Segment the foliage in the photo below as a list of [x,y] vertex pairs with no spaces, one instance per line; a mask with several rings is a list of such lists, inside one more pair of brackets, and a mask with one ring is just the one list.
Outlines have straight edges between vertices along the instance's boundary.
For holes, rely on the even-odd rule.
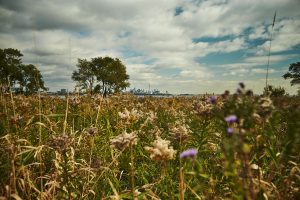
[[42,76],[40,72],[34,65],[30,64],[28,65],[21,65],[21,72],[22,76],[20,83],[21,87],[24,87],[27,94],[36,92],[40,89],[46,90]]
[[9,87],[19,84],[21,93],[25,88],[25,92],[28,94],[36,92],[40,89],[46,90],[44,83],[43,78],[39,70],[35,66],[31,64],[27,65],[22,64],[21,56],[23,56],[19,50],[10,48],[8,49],[0,49],[0,83],[7,91]]
[[15,82],[20,80],[21,78],[21,70],[20,68],[22,64],[21,59],[22,55],[23,56],[20,51],[16,49],[9,48],[7,49],[0,49],[0,83],[7,86],[10,85],[14,85]]
[[72,79],[78,83],[80,87],[89,91],[92,91],[94,87],[95,81],[96,81],[95,74],[93,71],[93,69],[90,62],[85,59],[78,59],[78,63],[77,65],[78,71],[75,70],[72,75]]
[[91,92],[100,92],[105,95],[107,93],[117,93],[129,86],[128,80],[130,76],[126,74],[126,68],[118,58],[102,57],[98,57],[96,58],[92,58],[90,62],[85,59],[78,59],[78,65],[77,63],[78,70],[73,71],[72,79],[78,83],[81,88]]
[[1,93],[0,104],[0,172],[2,176],[0,180],[0,197],[28,199],[176,199],[257,199],[299,199],[300,181],[300,148],[299,125],[300,110],[299,97],[255,97],[250,90],[246,90],[244,85],[240,84],[238,93],[230,95],[227,91],[223,96],[172,97],[164,98],[125,96],[112,96],[104,99],[101,95],[87,96],[68,96],[64,99],[58,97],[38,96],[12,96]]
[[283,78],[286,79],[292,79],[291,82],[290,82],[292,86],[298,84],[300,84],[300,62],[298,62],[290,64],[289,69],[289,71],[283,75]]
[[287,95],[287,94],[284,88],[280,86],[276,87],[272,86],[273,85],[268,85],[268,88],[264,88],[264,95],[268,95],[272,97],[279,97]]

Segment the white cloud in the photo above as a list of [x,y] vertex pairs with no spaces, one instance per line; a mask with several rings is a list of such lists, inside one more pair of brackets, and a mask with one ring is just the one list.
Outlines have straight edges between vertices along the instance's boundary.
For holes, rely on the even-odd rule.
[[[266,74],[267,70],[265,69],[257,68],[253,68],[255,69],[251,69],[251,72],[257,74]],[[268,72],[270,74],[275,72],[277,71],[273,69],[269,69]]]
[[[274,27],[273,36],[271,45],[271,52],[278,52],[290,50],[295,46],[300,44],[300,31],[299,33],[300,27],[300,19],[286,19],[279,21]],[[267,41],[259,47],[258,48],[262,51],[257,51],[261,54],[269,51],[270,44],[269,41]]]

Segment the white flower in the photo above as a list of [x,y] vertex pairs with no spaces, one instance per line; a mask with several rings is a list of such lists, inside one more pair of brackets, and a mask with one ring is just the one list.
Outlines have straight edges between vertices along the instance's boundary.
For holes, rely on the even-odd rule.
[[150,153],[150,158],[154,160],[163,161],[174,159],[174,158],[176,154],[176,149],[175,151],[171,145],[169,148],[170,141],[162,139],[163,138],[157,137],[157,139],[152,143],[153,147],[150,147],[146,146],[145,149],[146,150]]
[[122,150],[126,148],[131,144],[132,145],[136,145],[137,143],[138,137],[136,133],[137,132],[127,133],[125,130],[123,133],[117,136],[113,139],[110,140],[111,146],[112,147],[119,150]]

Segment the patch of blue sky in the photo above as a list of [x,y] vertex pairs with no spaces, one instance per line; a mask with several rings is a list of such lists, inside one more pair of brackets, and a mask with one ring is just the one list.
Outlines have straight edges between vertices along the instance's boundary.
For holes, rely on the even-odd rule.
[[157,58],[147,58],[149,59],[145,59],[143,62],[143,64],[150,65],[154,63],[154,62],[158,60]]
[[294,57],[287,57],[287,59],[282,61],[276,62],[272,62],[272,60],[270,60],[269,70],[270,69],[280,70],[284,70],[288,71],[288,69],[291,63],[299,62],[299,57],[298,57],[292,56]]
[[268,39],[258,38],[256,39],[249,40],[251,39],[246,40],[247,44],[248,42],[249,48],[254,48],[259,46],[263,44],[267,41],[268,41]]
[[179,16],[180,14],[184,12],[183,8],[179,6],[175,8],[174,16]]
[[214,43],[228,40],[232,40],[236,38],[235,36],[231,35],[226,35],[228,36],[216,37],[207,37],[193,38],[192,41],[194,43],[204,42],[209,43]]
[[300,51],[300,44],[296,44],[298,45],[293,46],[291,49],[283,51],[277,52],[272,53],[272,48],[271,50],[271,54],[274,55],[285,55],[294,54],[292,55],[298,54],[298,59],[299,61]]
[[88,31],[77,31],[79,32],[75,32],[75,36],[79,37],[80,38],[84,38],[90,36],[90,32]]
[[122,54],[123,54],[125,58],[130,58],[134,57],[143,56],[143,53],[138,51],[136,51],[127,46],[122,46],[120,50]]
[[212,53],[205,56],[196,58],[196,61],[199,63],[210,65],[218,65],[235,63],[242,62],[242,60],[246,57],[247,53],[246,51],[242,50],[241,51],[237,51],[228,53],[221,53],[223,52],[217,53]]
[[170,77],[177,76],[182,70],[178,68],[168,68],[170,69],[166,68],[161,68],[157,70],[158,73],[163,76]]

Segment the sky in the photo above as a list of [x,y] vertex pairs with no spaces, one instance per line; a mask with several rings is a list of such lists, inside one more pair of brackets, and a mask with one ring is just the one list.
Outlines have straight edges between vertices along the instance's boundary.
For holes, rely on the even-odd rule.
[[[84,0],[0,0],[0,49],[11,48],[19,49],[24,55],[22,59],[25,64],[33,63],[39,68],[50,91],[55,91],[65,88],[70,91],[74,91],[75,83],[71,78],[72,72],[76,69],[77,59],[101,57],[108,56],[120,59],[125,66],[130,77],[130,88],[154,89],[175,94],[185,94],[222,93],[226,90],[235,91],[239,82],[244,82],[247,88],[259,94],[264,89],[270,42],[270,37],[272,33],[268,83],[275,86],[282,86],[291,94],[296,93],[297,87],[291,87],[289,81],[282,78],[283,74],[288,71],[289,64],[300,61],[300,0]],[[272,32],[272,23],[275,11],[277,12],[275,24]]]

